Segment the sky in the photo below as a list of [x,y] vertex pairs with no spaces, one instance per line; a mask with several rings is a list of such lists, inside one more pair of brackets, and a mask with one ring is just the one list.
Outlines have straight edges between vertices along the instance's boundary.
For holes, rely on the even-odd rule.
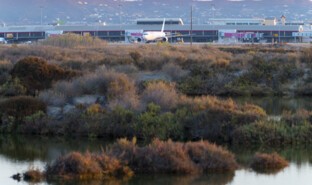
[[186,24],[189,21],[191,4],[194,6],[194,11],[195,23],[204,24],[210,18],[250,18],[255,17],[259,18],[274,17],[278,18],[282,15],[286,15],[289,20],[309,20],[312,14],[312,1],[308,0],[0,0],[1,5],[0,16],[0,25],[4,23],[8,25],[13,24],[17,25],[22,24],[49,24],[57,22],[68,23],[86,23],[90,24],[101,23],[113,24],[116,23],[129,24],[140,18],[182,18]]

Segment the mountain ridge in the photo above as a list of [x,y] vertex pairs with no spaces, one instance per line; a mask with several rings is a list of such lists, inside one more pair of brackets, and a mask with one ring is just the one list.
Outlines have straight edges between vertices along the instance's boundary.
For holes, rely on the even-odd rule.
[[312,2],[305,0],[283,0],[279,1],[275,0],[268,1],[264,0],[222,0],[216,1],[199,0],[195,1],[185,0],[173,0],[169,1],[165,0],[152,1],[148,0],[124,0],[120,1],[116,0],[88,0],[83,1],[71,0],[55,0],[51,1],[45,0],[29,0],[25,1],[11,0],[1,0],[0,20],[9,24],[40,24],[42,19],[42,24],[47,24],[61,20],[65,22],[80,22],[95,23],[99,22],[114,23],[128,23],[136,19],[149,17],[153,18],[158,17],[179,17],[188,22],[190,15],[190,11],[191,3],[194,7],[194,16],[198,23],[205,23],[208,18],[233,18],[237,17],[240,18],[244,17],[248,18],[255,17],[279,17],[283,15],[292,20],[308,20],[312,12]]

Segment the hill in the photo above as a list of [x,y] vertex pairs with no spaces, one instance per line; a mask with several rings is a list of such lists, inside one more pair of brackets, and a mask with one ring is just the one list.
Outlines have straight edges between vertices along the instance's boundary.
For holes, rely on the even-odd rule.
[[194,16],[197,23],[202,23],[206,22],[208,18],[215,17],[273,17],[271,16],[279,17],[284,14],[290,19],[296,20],[301,19],[308,19],[309,15],[309,7],[312,2],[301,0],[297,1],[293,0],[275,0],[269,1],[259,0],[255,1],[247,0],[242,0],[238,1],[230,0],[211,1],[203,0],[192,1],[188,0],[174,0],[170,1],[160,0],[149,1],[145,0],[126,0],[114,1],[86,0],[82,1],[70,0],[56,0],[52,1],[44,0],[30,0],[26,1],[10,0],[1,0],[0,21],[4,21],[8,24],[41,24],[41,17],[44,25],[61,19],[61,22],[79,22],[96,23],[100,21],[108,23],[128,23],[138,18],[151,17],[180,17],[189,22],[191,2],[194,6]]

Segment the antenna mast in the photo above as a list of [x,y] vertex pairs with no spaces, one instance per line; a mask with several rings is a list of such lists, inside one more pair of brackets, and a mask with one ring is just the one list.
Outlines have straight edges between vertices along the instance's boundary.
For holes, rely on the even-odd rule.
[[193,5],[191,5],[191,18],[190,27],[191,25],[190,34],[190,46],[192,46],[193,42],[192,44],[193,40],[193,35],[192,37],[193,33],[192,35],[193,29]]

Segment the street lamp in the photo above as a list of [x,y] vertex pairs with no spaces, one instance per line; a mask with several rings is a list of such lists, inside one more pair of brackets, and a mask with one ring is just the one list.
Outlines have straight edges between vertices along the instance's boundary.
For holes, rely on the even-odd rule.
[[4,21],[0,20],[0,21],[2,25],[2,27],[6,27],[6,25]]
[[43,6],[40,6],[40,25],[42,25],[43,19],[42,20],[43,14]]
[[120,26],[122,24],[121,21],[121,16],[122,10],[121,9],[122,5],[121,4],[117,5],[119,6],[119,20]]
[[215,6],[214,4],[210,5],[213,7],[211,7],[213,20],[215,17],[215,9],[216,11]]
[[99,32],[101,31],[99,30],[102,23],[102,20],[99,19],[97,23],[97,31],[96,35],[99,39],[100,37]]
[[193,33],[193,5],[191,5],[191,20],[190,25],[191,23],[190,28],[191,28],[190,33],[190,45],[192,48],[193,40],[193,35],[192,37]]

